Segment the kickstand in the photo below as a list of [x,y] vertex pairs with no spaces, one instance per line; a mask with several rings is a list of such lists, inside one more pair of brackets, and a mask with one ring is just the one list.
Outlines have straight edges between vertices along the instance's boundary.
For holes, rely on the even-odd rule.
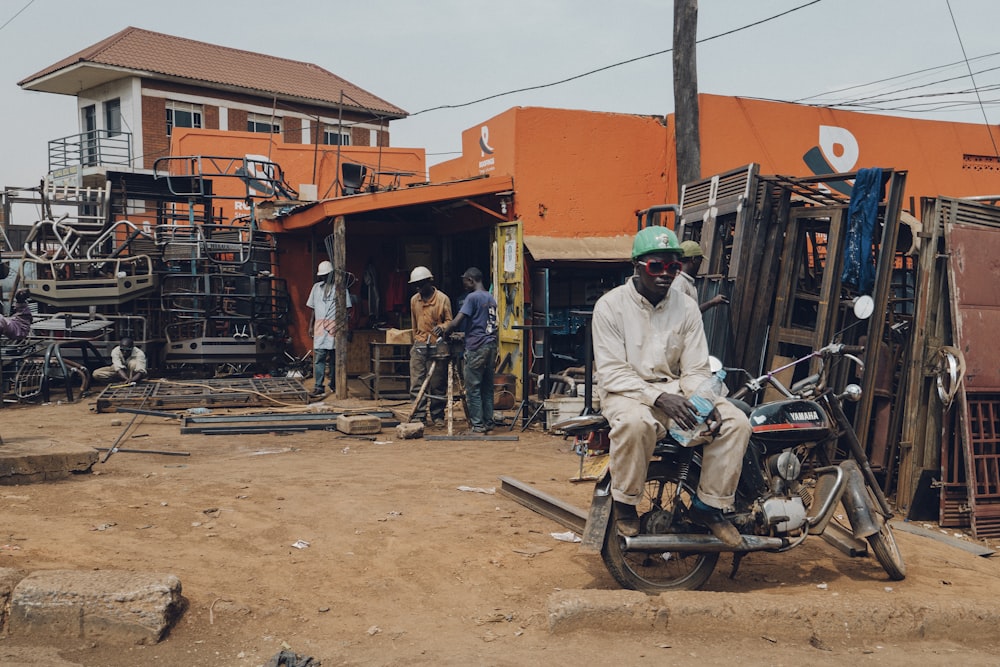
[[733,552],[733,559],[732,568],[729,577],[731,580],[735,578],[742,560],[744,556],[746,556],[747,552]]

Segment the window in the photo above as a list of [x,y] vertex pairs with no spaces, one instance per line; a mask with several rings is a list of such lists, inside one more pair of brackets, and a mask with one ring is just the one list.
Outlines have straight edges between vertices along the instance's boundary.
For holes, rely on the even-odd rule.
[[81,158],[84,165],[91,166],[97,164],[97,140],[96,109],[95,105],[89,105],[81,109],[81,120],[83,131],[82,135]]
[[122,133],[121,103],[119,98],[104,101],[105,128],[109,137],[113,137]]
[[257,114],[248,114],[247,127],[247,131],[251,132],[266,133],[281,133],[281,118]]
[[166,108],[167,136],[170,136],[174,127],[202,128],[202,106],[186,103],[167,101]]
[[349,129],[341,126],[331,126],[327,125],[324,129],[323,142],[326,145],[351,145]]

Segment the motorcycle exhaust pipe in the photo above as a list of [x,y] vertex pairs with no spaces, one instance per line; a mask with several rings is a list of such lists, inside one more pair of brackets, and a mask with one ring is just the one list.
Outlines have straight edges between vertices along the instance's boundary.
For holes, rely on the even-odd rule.
[[750,535],[742,535],[743,543],[741,547],[731,547],[712,535],[690,534],[665,534],[663,535],[639,535],[631,537],[623,537],[626,551],[649,552],[741,552],[779,550],[789,545],[788,541],[781,538]]

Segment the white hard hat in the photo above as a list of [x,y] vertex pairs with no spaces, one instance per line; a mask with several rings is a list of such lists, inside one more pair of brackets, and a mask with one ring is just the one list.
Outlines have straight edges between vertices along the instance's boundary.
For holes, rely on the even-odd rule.
[[316,273],[317,276],[325,276],[333,271],[333,265],[328,260],[322,260],[318,266]]
[[416,266],[411,272],[408,283],[411,284],[416,283],[428,279],[433,279],[433,276],[429,269],[423,266]]

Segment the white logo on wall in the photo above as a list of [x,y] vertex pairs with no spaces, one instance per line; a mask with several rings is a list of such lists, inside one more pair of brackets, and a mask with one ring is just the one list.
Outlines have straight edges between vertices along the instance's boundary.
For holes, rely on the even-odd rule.
[[856,165],[859,155],[859,146],[857,140],[851,132],[841,127],[820,125],[819,130],[819,146],[834,172],[851,172]]
[[489,129],[487,125],[483,125],[480,129],[480,134],[479,145],[482,159],[478,163],[480,173],[484,173],[495,169],[495,158],[492,156],[494,152],[494,148],[489,145]]

